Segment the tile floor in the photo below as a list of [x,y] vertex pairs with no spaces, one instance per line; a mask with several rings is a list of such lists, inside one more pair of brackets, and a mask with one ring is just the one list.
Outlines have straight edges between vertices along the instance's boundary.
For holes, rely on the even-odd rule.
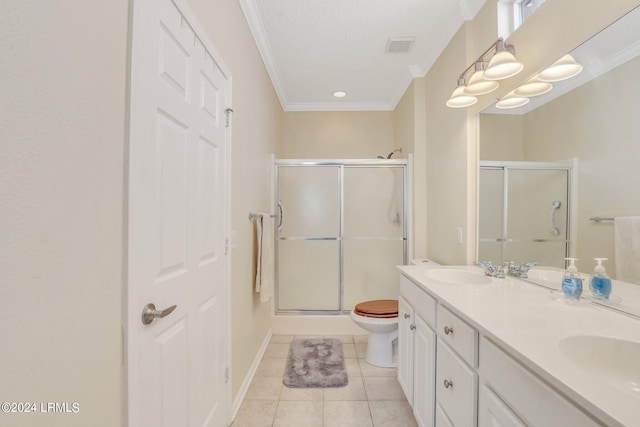
[[331,336],[342,341],[349,383],[346,387],[338,388],[296,389],[283,386],[284,370],[290,342],[295,338],[302,337],[275,335],[271,340],[259,365],[255,376],[242,403],[232,427],[351,427],[417,427],[412,411],[397,380],[397,370],[393,368],[380,368],[369,365],[365,360],[366,346],[366,336]]

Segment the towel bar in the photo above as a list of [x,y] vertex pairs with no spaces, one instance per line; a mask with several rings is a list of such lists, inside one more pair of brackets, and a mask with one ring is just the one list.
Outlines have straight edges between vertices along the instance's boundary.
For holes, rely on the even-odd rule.
[[[257,219],[262,217],[262,214],[260,213],[252,213],[250,212],[248,216],[249,220]],[[277,215],[273,214],[270,215],[270,217],[273,218],[277,217]]]

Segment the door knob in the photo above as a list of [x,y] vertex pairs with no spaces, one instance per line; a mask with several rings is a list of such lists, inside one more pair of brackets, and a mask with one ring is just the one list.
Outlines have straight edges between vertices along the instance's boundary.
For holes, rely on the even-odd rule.
[[154,303],[149,303],[143,308],[142,317],[142,323],[145,325],[152,323],[154,319],[159,318],[163,318],[173,312],[177,307],[177,305],[174,305],[163,310],[156,310]]

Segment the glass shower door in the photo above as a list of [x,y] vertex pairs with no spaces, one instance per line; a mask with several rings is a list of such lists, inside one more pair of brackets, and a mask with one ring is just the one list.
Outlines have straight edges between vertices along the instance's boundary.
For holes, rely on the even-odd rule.
[[340,166],[278,166],[278,197],[283,207],[283,217],[282,226],[276,241],[278,254],[279,264],[287,266],[278,270],[278,311],[336,311],[340,309],[340,246],[339,242],[340,230]]
[[404,264],[406,234],[405,223],[404,167],[378,167],[344,166],[344,228],[343,233],[344,295],[343,310],[351,310],[358,303],[365,300],[384,299],[396,299],[398,295],[397,271],[395,266]]

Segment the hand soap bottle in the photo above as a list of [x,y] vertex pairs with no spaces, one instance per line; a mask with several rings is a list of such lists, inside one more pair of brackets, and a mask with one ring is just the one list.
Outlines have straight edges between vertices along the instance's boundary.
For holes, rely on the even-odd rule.
[[582,293],[583,286],[582,285],[582,280],[579,275],[576,267],[574,263],[578,260],[574,258],[565,258],[566,261],[567,259],[570,263],[562,279],[562,288],[563,292],[567,299],[572,300],[579,300]]
[[593,258],[597,263],[592,274],[590,278],[590,288],[593,298],[597,299],[601,299],[608,300],[612,290],[611,280],[607,274],[603,265],[602,266],[602,261],[608,260],[606,258]]

